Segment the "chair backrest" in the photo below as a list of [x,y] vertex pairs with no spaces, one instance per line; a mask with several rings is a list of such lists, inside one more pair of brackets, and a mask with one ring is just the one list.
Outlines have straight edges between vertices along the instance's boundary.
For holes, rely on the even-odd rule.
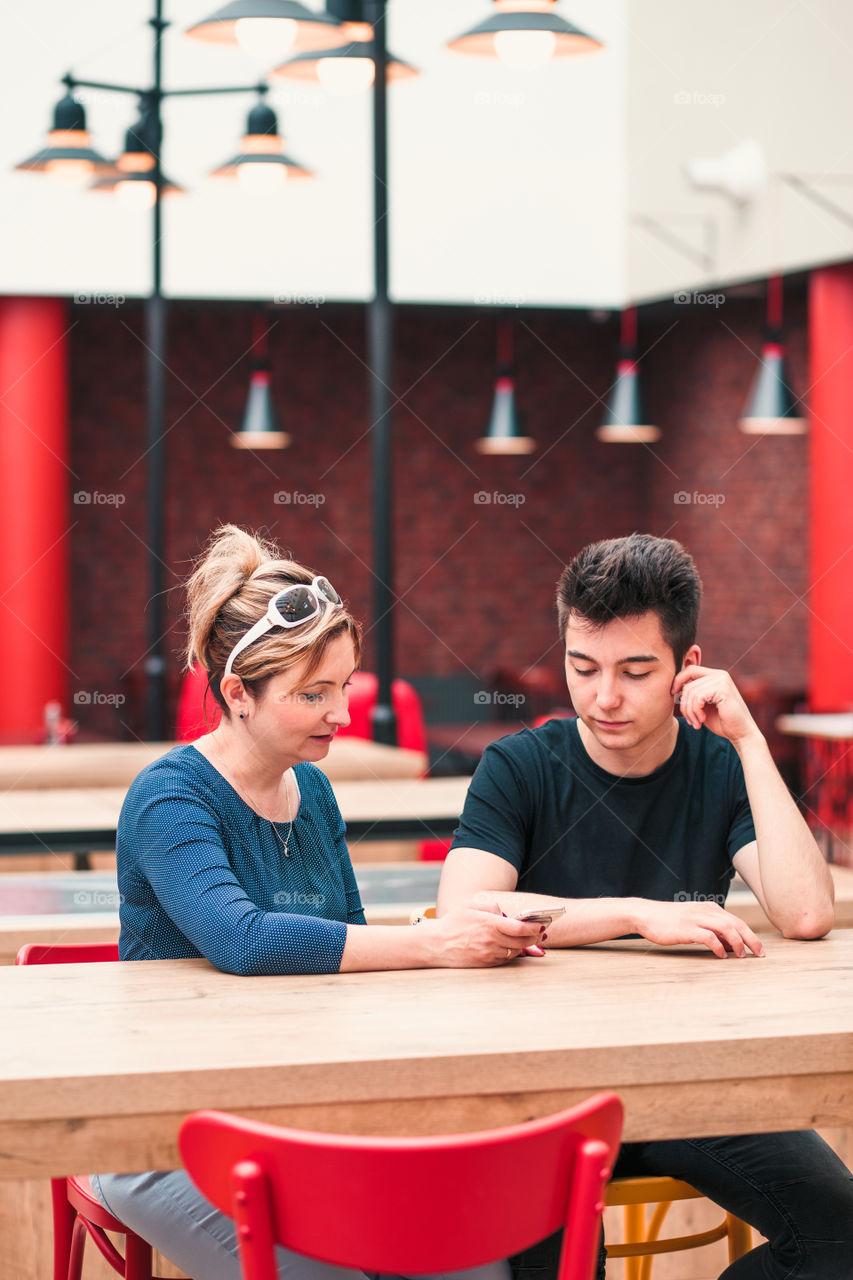
[[[392,681],[392,704],[397,722],[397,745],[402,748],[425,753],[428,748],[426,727],[420,698],[412,685],[399,678]],[[378,682],[376,675],[365,671],[356,671],[351,678],[348,693],[348,704],[350,724],[337,730],[341,736],[352,736],[371,740],[373,736],[371,713],[377,702]]]
[[208,676],[200,664],[196,664],[183,675],[180,688],[176,716],[175,737],[180,743],[192,742],[216,728],[221,718],[221,710],[208,688]]
[[508,1257],[565,1226],[559,1280],[591,1280],[597,1252],[604,1187],[617,1154],[622,1124],[622,1104],[614,1094],[602,1093],[565,1112],[503,1129],[438,1137],[384,1138],[315,1133],[262,1124],[214,1111],[201,1111],[185,1119],[178,1138],[184,1167],[203,1194],[237,1223],[244,1280],[275,1280],[273,1242],[327,1263],[364,1270],[411,1275],[465,1269]]
[[15,965],[70,963],[106,962],[119,960],[118,943],[45,944],[31,943],[23,946],[17,951]]

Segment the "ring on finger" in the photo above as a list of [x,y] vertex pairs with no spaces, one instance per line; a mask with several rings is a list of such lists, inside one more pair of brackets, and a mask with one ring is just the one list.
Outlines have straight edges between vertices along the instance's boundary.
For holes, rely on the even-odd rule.
[[507,959],[511,958],[512,954],[512,949],[508,947],[506,951],[506,959]]

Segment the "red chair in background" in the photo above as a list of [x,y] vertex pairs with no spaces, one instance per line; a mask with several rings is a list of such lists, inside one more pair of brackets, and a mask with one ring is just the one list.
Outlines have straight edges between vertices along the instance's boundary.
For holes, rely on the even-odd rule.
[[[400,678],[392,681],[392,707],[396,716],[399,747],[428,754],[427,730],[420,697],[412,685]],[[378,679],[372,672],[355,671],[349,689],[349,703],[350,725],[337,731],[342,735],[372,740],[371,714],[377,700]],[[445,839],[430,839],[419,842],[418,857],[419,861],[444,861],[452,841]]]
[[[179,1134],[179,1150],[188,1173],[203,1194],[236,1222],[243,1280],[277,1280],[274,1244],[334,1265],[370,1272],[410,1275],[466,1269],[511,1256],[565,1227],[558,1280],[591,1280],[596,1262],[605,1185],[618,1151],[622,1125],[622,1106],[615,1094],[601,1093],[573,1108],[545,1118],[485,1132],[421,1138],[387,1138],[315,1133],[263,1124],[214,1111],[201,1111],[185,1119]],[[345,1187],[345,1196],[328,1195],[329,1187]]]
[[[394,679],[392,683],[392,706],[397,722],[397,745],[402,748],[423,753],[427,753],[427,732],[420,698],[412,685],[401,679]],[[373,738],[371,715],[377,701],[378,680],[375,674],[359,670],[352,675],[348,691],[348,704],[351,723],[338,731],[342,736],[351,736],[369,740]]]
[[221,716],[220,708],[208,690],[208,673],[197,663],[184,675],[179,693],[176,720],[175,736],[177,741],[184,743],[192,742],[216,728]]
[[[178,701],[175,736],[178,741],[189,742],[216,728],[220,720],[221,710],[209,692],[207,674],[201,666],[195,665],[183,678]],[[416,690],[406,681],[397,679],[392,682],[392,705],[397,719],[398,747],[423,753],[427,752],[427,734],[421,703]],[[357,670],[352,677],[348,691],[348,699],[351,724],[338,730],[341,735],[373,740],[371,713],[377,701],[378,678],[372,673]]]
[[[51,1178],[54,1239],[53,1280],[81,1280],[86,1239],[89,1235],[100,1252],[113,1269],[126,1280],[152,1280],[152,1247],[107,1211],[91,1191],[86,1175]],[[71,944],[33,944],[20,947],[14,962],[18,965],[119,961],[118,946],[113,943]],[[105,1233],[110,1232],[125,1236],[125,1257],[120,1253]]]

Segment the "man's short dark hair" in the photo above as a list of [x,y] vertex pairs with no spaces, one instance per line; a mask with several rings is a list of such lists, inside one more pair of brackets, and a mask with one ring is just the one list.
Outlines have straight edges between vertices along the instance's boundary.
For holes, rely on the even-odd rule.
[[702,584],[692,557],[678,541],[635,533],[626,537],[592,543],[577,554],[561,575],[557,591],[558,620],[561,640],[564,640],[570,613],[578,615],[594,627],[603,626],[617,618],[635,617],[650,611],[658,615],[664,640],[671,646],[678,669],[686,651],[695,641],[702,590]]

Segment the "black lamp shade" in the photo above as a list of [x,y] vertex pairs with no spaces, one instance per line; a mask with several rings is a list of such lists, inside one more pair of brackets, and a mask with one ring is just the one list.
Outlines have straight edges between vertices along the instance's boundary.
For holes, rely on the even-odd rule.
[[600,441],[611,443],[650,443],[660,438],[661,433],[658,427],[650,424],[644,412],[638,365],[633,358],[623,358],[618,361],[616,376],[608,401],[604,421],[595,433]]
[[[275,77],[305,81],[320,81],[319,62],[331,59],[370,59],[369,47],[363,41],[354,41],[348,44],[326,50],[302,53],[288,60],[269,74]],[[387,83],[418,77],[420,73],[414,66],[395,57],[389,53],[387,65]]]
[[747,434],[769,434],[799,435],[807,433],[807,421],[800,413],[786,376],[784,349],[778,342],[768,342],[763,345],[761,360],[745,412],[740,421],[740,430]]
[[476,441],[477,451],[484,454],[528,454],[534,451],[536,447],[535,440],[523,433],[516,408],[514,379],[510,376],[500,375],[495,382],[493,404],[489,423],[485,435]]
[[602,48],[601,42],[562,18],[544,5],[541,11],[523,9],[516,11],[503,7],[474,27],[448,42],[447,48],[466,54],[485,57],[496,57],[495,35],[512,32],[534,32],[551,34],[554,38],[553,56],[572,56],[596,51]]
[[239,431],[232,435],[231,442],[234,447],[251,450],[266,448],[271,449],[285,449],[291,444],[291,438],[289,434],[281,430],[273,403],[270,388],[270,373],[266,370],[256,369],[251,373],[249,391],[244,415]]
[[240,151],[211,173],[215,178],[237,179],[243,166],[277,166],[284,169],[288,179],[313,177],[312,172],[284,152],[282,140],[278,132],[277,114],[263,101],[256,104],[248,114],[247,131],[242,140]]
[[14,167],[18,170],[28,172],[78,172],[81,177],[114,173],[114,165],[91,147],[89,134],[86,127],[85,108],[68,93],[58,102],[54,110],[52,129],[48,136],[47,146]]
[[85,108],[81,103],[74,99],[70,92],[64,95],[55,106],[52,130],[85,132],[87,127],[86,123]]
[[307,50],[332,47],[340,43],[341,27],[337,19],[329,14],[314,12],[295,0],[233,0],[187,30],[186,35],[212,42],[236,45],[238,41],[236,31],[237,22],[247,19],[294,21],[297,25],[293,46],[293,50]]

